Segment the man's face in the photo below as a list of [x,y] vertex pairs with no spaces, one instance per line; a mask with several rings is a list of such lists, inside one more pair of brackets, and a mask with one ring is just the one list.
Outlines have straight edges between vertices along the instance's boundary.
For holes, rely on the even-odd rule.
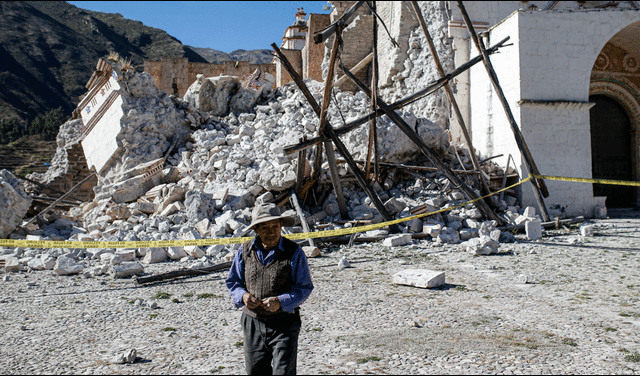
[[267,248],[274,248],[278,243],[280,239],[281,233],[281,224],[279,219],[274,220],[262,223],[255,226],[255,231],[260,238],[263,244]]

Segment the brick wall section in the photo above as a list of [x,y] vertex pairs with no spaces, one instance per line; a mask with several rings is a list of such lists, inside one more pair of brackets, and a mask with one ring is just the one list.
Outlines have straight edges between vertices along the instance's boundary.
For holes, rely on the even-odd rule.
[[[92,172],[88,169],[86,160],[81,145],[78,143],[66,150],[68,165],[66,174],[58,177],[46,184],[47,187],[61,191],[66,193],[73,187],[88,176]],[[93,187],[97,185],[97,178],[93,177],[75,190],[72,195],[84,201],[92,201],[94,197]]]
[[263,71],[276,76],[276,69],[274,64],[251,64],[246,61],[229,61],[218,64],[198,63],[188,62],[187,58],[162,58],[161,61],[144,61],[144,70],[152,76],[158,88],[167,94],[175,94],[180,97],[183,97],[190,85],[194,83],[198,74],[202,74],[206,77],[211,77],[223,75],[228,75],[242,77],[248,76],[258,68]]
[[318,31],[326,27],[330,24],[330,15],[326,14],[310,14],[307,22],[308,26],[308,30],[305,43],[305,46],[302,51],[303,80],[308,78],[323,82],[321,65],[324,55],[324,44],[315,44],[313,40],[313,34]]
[[[281,51],[286,57],[296,72],[302,77],[302,54],[300,50],[286,49],[282,48]],[[276,81],[275,86],[280,87],[292,81],[292,79],[282,64],[276,64],[276,74],[275,72]]]
[[[344,44],[341,57],[342,61],[346,68],[351,69],[372,52],[373,44],[373,15],[361,15],[354,18],[346,29],[344,30],[342,35]],[[356,73],[356,77],[369,86],[369,68],[371,64],[369,64]],[[357,86],[348,80],[340,86],[340,90],[353,92],[357,91]],[[339,77],[343,76],[343,72],[336,67]]]

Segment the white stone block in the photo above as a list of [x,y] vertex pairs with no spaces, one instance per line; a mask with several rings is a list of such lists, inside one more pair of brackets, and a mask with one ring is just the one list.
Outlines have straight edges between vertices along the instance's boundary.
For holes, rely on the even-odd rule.
[[145,254],[143,260],[142,258],[142,262],[147,264],[156,263],[162,262],[166,260],[168,256],[166,251],[162,248],[145,248]]
[[170,259],[175,260],[179,260],[182,258],[187,256],[187,254],[184,250],[183,247],[168,247],[167,249],[167,253]]
[[53,269],[56,274],[61,275],[68,275],[77,274],[83,271],[84,268],[83,265],[78,263],[72,258],[64,256],[60,256],[57,260],[55,265]]
[[581,226],[580,227],[580,232],[582,236],[593,236],[596,228],[594,225],[583,225]]
[[412,239],[411,234],[402,234],[394,236],[384,239],[383,244],[385,246],[392,247],[404,245],[411,243]]
[[436,288],[442,286],[445,282],[445,272],[434,271],[423,269],[407,269],[399,272],[393,275],[392,282],[396,284],[405,285],[423,288]]
[[525,223],[525,227],[526,235],[528,240],[534,240],[538,239],[542,237],[542,224],[540,220],[532,220],[534,221],[529,221]]
[[442,229],[442,225],[440,224],[434,224],[424,223],[423,226],[423,233],[427,234],[433,238],[437,237],[440,233]]
[[304,246],[306,247],[302,247],[303,250],[307,258],[311,258],[320,257],[321,255],[321,253],[318,247]]
[[114,265],[111,269],[111,273],[113,276],[113,278],[127,278],[136,275],[143,274],[144,270],[143,266],[138,262],[124,262],[118,265]]
[[423,229],[423,223],[421,219],[419,218],[415,218],[410,221],[409,222],[409,227],[411,232],[416,233],[421,232]]
[[535,207],[529,206],[527,207],[526,207],[523,213],[523,216],[526,217],[531,218],[535,218],[536,212]]
[[117,255],[121,257],[123,262],[126,262],[135,261],[136,254],[136,250],[134,249],[117,249],[115,253]]

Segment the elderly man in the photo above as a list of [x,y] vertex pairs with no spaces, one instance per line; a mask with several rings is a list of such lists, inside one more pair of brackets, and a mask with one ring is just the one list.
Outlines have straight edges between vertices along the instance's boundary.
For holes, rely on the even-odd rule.
[[246,372],[250,374],[296,374],[297,350],[298,338],[301,326],[299,307],[311,294],[313,287],[306,257],[302,249],[295,243],[281,236],[281,226],[293,226],[294,218],[282,215],[276,204],[258,204],[252,212],[252,222],[249,228],[253,228],[257,235],[254,239],[244,243],[239,249],[233,261],[226,283],[234,303],[236,307],[243,307],[241,322],[244,334],[244,349]]

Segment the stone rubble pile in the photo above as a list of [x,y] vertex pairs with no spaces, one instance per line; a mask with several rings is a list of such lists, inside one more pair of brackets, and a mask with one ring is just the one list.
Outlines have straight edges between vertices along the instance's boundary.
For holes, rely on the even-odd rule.
[[[125,116],[131,127],[126,139],[135,150],[126,149],[97,182],[95,199],[49,219],[50,223],[25,234],[15,233],[11,237],[33,240],[110,241],[187,240],[248,235],[252,207],[257,202],[269,202],[296,183],[297,155],[284,156],[283,148],[297,143],[304,137],[318,137],[318,119],[300,91],[292,83],[274,90],[244,88],[236,77],[198,78],[183,99],[166,97],[148,82],[135,76],[130,78],[129,88],[136,87],[135,101],[130,101]],[[188,268],[206,267],[232,258],[237,245],[215,245],[207,247],[190,246],[184,247],[124,249],[80,249],[64,248],[48,249],[4,248],[5,272],[21,269],[50,270],[60,275],[80,274],[86,277],[105,275],[121,278],[144,273],[143,265],[173,260]],[[399,224],[402,234],[385,239],[385,245],[397,246],[413,242],[410,234],[425,233],[435,242],[443,244],[460,244],[473,254],[497,253],[500,243],[515,241],[511,233],[498,230],[496,221],[482,221],[481,212],[470,203],[461,208]],[[416,207],[431,212],[465,203],[465,197],[439,172],[404,173],[399,170],[387,170],[382,184],[373,184],[390,214],[396,218],[408,217]],[[471,168],[470,157],[465,150],[449,144],[447,134],[437,125],[408,111],[400,111],[401,115],[441,157],[452,169]],[[377,119],[381,159],[386,162],[421,163],[419,149],[384,115]],[[370,103],[363,93],[338,92],[329,109],[330,124],[336,127],[367,114]],[[342,221],[335,195],[329,184],[325,184],[328,195],[317,207],[303,206],[309,224],[324,229],[350,228],[355,223]],[[350,219],[366,223],[382,222],[382,218],[361,188],[345,179],[343,188]],[[532,209],[520,210],[514,197],[506,195],[499,208],[509,224],[541,223]],[[178,125],[171,132],[179,130],[174,147],[165,160],[161,157],[169,147],[170,135],[161,133],[157,124],[157,109],[149,109],[153,103],[162,105]],[[340,137],[357,160],[366,158],[367,125]],[[30,198],[12,184],[0,180],[0,200],[13,190],[11,215],[20,219],[24,214],[14,208],[28,206]],[[151,165],[162,170],[144,183],[133,181]],[[311,81],[308,86],[320,104],[322,83]],[[143,124],[154,132],[136,135],[132,131]],[[305,162],[305,176],[311,175],[312,151]],[[328,168],[326,160],[319,181],[329,182]],[[141,148],[146,136],[150,136],[156,148]],[[387,235],[390,231],[383,229],[367,232],[365,236]],[[485,164],[487,173],[503,173],[490,162]],[[340,165],[339,175],[346,178],[349,172],[345,165]],[[467,184],[477,188],[476,179],[466,175]],[[116,193],[111,189],[116,183],[127,188]],[[295,211],[287,205],[283,209],[286,214],[295,216]],[[298,222],[290,232],[302,232]]]

